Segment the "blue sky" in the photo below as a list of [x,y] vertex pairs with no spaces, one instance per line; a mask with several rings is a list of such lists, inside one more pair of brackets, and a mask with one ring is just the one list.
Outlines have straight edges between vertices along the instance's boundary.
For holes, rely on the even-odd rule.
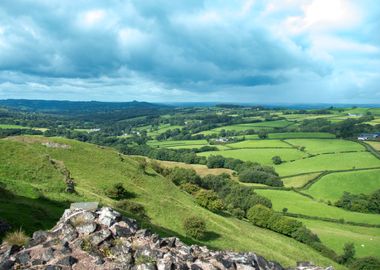
[[380,103],[380,4],[378,0],[287,0],[267,1],[261,0],[222,1],[214,0],[210,1],[132,0],[57,1],[43,0],[0,0],[0,99],[12,98],[87,100],[117,101],[140,100],[158,102],[197,101],[272,103]]

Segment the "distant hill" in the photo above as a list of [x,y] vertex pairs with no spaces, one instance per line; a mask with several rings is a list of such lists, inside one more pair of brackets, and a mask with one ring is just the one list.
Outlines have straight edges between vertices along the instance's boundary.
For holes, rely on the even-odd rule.
[[101,112],[118,110],[133,109],[152,109],[165,108],[169,106],[143,102],[134,101],[128,102],[110,102],[88,101],[69,101],[47,100],[37,100],[15,99],[8,99],[6,100],[0,100],[0,106],[21,110],[38,112],[51,113],[65,113],[72,114],[76,113],[93,112]]

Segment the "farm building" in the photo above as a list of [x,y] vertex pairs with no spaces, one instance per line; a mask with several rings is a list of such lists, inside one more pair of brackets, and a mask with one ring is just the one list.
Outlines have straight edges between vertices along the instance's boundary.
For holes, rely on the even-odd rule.
[[362,141],[371,140],[375,140],[380,139],[380,133],[362,133],[364,134],[360,134],[357,139]]

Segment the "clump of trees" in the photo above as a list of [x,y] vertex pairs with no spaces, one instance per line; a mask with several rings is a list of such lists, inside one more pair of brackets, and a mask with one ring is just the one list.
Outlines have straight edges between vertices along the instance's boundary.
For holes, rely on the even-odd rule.
[[273,164],[278,165],[282,163],[283,162],[280,156],[276,156],[272,157],[272,160]]
[[277,213],[265,206],[258,204],[249,209],[247,214],[247,218],[255,225],[261,227],[266,228],[290,237],[300,242],[304,243],[308,245],[327,256],[336,261],[338,260],[338,255],[332,250],[323,245],[317,235],[312,232],[304,226],[302,222],[286,217],[279,213]]
[[245,162],[241,160],[232,158],[227,158],[220,155],[216,155],[208,157],[207,164],[208,168],[225,168],[234,170],[238,173],[240,182],[257,183],[264,184],[272,186],[281,187],[283,186],[283,183],[275,171],[273,167],[260,165],[259,163],[251,162]]
[[344,193],[341,198],[335,204],[335,206],[343,208],[347,210],[352,211],[367,213],[371,213],[380,214],[380,189],[369,195],[363,194],[352,194],[348,192],[344,192]]
[[186,218],[183,222],[183,227],[185,231],[186,235],[187,235],[198,240],[204,239],[206,234],[206,223],[204,219],[200,217],[196,216],[191,216]]

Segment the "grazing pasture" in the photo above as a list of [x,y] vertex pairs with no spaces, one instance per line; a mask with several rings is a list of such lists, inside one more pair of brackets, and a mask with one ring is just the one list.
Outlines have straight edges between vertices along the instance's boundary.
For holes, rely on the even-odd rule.
[[343,219],[346,221],[361,223],[374,224],[380,224],[380,215],[373,214],[369,214],[354,212],[347,211],[337,207],[327,205],[327,204],[312,199],[292,191],[276,190],[266,190],[256,189],[255,191],[260,194],[270,199],[271,199],[274,209],[281,212],[283,208],[288,208],[289,213],[294,213],[306,215],[326,218]]
[[380,259],[380,228],[372,228],[348,225],[346,224],[339,224],[328,222],[314,220],[302,219],[298,219],[306,225],[310,229],[317,234],[323,243],[330,248],[334,250],[339,254],[342,253],[343,248],[345,243],[350,242],[354,243],[355,248],[357,257],[361,257],[372,256],[376,257]]
[[311,180],[315,178],[319,175],[320,175],[320,172],[316,172],[318,173],[312,173],[299,175],[291,177],[282,178],[281,180],[283,181],[285,187],[291,187],[298,188],[302,187]]
[[348,170],[362,168],[371,168],[380,167],[380,160],[368,152],[353,152],[351,153],[344,153],[332,154],[318,155],[313,157],[297,160],[293,162],[288,162],[275,166],[277,172],[282,176],[294,175],[302,173],[320,172],[330,170]]
[[307,156],[307,154],[292,148],[274,148],[262,149],[256,148],[258,149],[239,149],[219,151],[212,151],[199,153],[198,155],[205,156],[207,157],[211,155],[221,155],[225,157],[229,157],[243,160],[244,161],[248,161],[257,162],[268,165],[273,165],[272,157],[277,155],[281,157],[281,159],[285,161],[294,160],[300,159]]
[[227,145],[228,147],[237,149],[242,148],[291,148],[291,146],[287,144],[280,140],[245,140],[247,141],[243,141],[235,143],[229,144]]
[[348,172],[332,173],[324,176],[315,183],[307,190],[304,192],[309,194],[318,199],[336,201],[342,196],[344,191],[346,191],[355,194],[369,194],[380,188],[380,169],[374,169],[376,170],[353,171]]
[[335,135],[330,133],[320,132],[286,132],[284,133],[270,133],[268,136],[268,138],[273,139],[293,139],[302,138],[327,138],[334,139],[335,137]]
[[346,140],[338,139],[291,139],[285,141],[295,146],[301,146],[305,147],[305,151],[312,154],[331,153],[336,153],[348,151],[364,151],[365,149],[361,144],[354,142]]
[[380,151],[380,142],[368,141],[369,142],[365,142],[374,148],[375,150]]

